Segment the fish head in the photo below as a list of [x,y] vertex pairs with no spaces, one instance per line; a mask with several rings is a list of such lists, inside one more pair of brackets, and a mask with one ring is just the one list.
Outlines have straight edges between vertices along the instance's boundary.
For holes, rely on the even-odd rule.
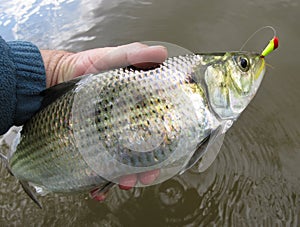
[[207,90],[207,95],[211,109],[216,113],[219,118],[235,120],[247,106],[255,95],[256,94],[265,73],[265,59],[259,54],[247,52],[230,52],[228,53],[206,56],[203,57],[204,64],[206,65],[204,80]]

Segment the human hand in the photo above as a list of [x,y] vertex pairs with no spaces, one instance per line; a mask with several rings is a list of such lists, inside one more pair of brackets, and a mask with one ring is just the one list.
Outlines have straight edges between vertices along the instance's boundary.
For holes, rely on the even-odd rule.
[[129,65],[134,65],[140,68],[147,68],[153,64],[162,63],[167,57],[167,51],[165,47],[159,46],[149,46],[139,43],[134,43],[116,47],[109,47],[93,49],[76,53],[54,50],[41,50],[42,57],[44,62],[46,73],[46,81],[47,87],[49,87],[85,74],[96,73],[107,70],[121,67],[125,67]]
[[[155,64],[162,63],[167,57],[167,49],[161,46],[154,46],[150,47],[140,43],[134,43],[117,47],[110,47],[94,49],[76,53],[72,53],[63,51],[49,50],[40,50],[45,64],[47,87],[49,87],[85,74],[98,72],[114,68],[124,67],[130,65],[134,65],[139,68],[146,68]],[[136,185],[137,181],[145,185],[151,184],[159,175],[159,169],[137,174],[131,174],[120,178],[119,183],[119,189],[128,190]],[[101,201],[105,199],[107,193],[101,193],[92,195],[94,199]]]

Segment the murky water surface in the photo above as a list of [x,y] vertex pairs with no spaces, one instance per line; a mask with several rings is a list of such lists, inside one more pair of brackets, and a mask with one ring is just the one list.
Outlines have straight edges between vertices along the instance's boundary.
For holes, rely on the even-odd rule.
[[[174,43],[196,52],[208,52],[240,49],[244,41],[257,29],[266,25],[274,25],[281,42],[280,50],[268,56],[269,68],[260,90],[254,100],[227,134],[222,148],[215,162],[203,173],[199,173],[194,169],[156,186],[128,191],[113,189],[105,203],[98,203],[89,199],[84,195],[51,195],[41,198],[44,208],[40,210],[28,199],[15,179],[1,165],[0,200],[0,226],[16,225],[39,226],[157,226],[209,226],[213,225],[222,226],[300,226],[300,113],[299,38],[300,4],[298,0],[244,0],[240,1],[158,0],[100,0],[96,1],[88,0],[18,0],[14,1],[2,0],[0,7],[0,33],[6,39],[16,39],[33,41],[41,48],[56,48],[77,51],[98,47],[128,43],[133,41],[156,40]],[[273,34],[269,33],[263,38],[254,38],[244,49],[260,51]]]

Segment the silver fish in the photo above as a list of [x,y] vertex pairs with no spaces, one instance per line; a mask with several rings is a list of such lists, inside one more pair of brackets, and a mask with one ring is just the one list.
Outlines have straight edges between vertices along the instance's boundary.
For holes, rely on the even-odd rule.
[[117,69],[93,75],[88,75],[60,84],[45,91],[42,109],[23,126],[20,141],[15,151],[7,160],[7,166],[12,174],[27,188],[28,182],[45,190],[53,192],[82,192],[97,188],[105,188],[111,182],[118,182],[119,176],[160,169],[160,175],[155,183],[161,182],[189,168],[203,156],[209,139],[216,135],[225,133],[253,98],[257,91],[265,73],[265,59],[258,54],[247,52],[227,52],[225,53],[199,54],[190,54],[169,58],[157,67],[149,70],[141,70],[130,67]]

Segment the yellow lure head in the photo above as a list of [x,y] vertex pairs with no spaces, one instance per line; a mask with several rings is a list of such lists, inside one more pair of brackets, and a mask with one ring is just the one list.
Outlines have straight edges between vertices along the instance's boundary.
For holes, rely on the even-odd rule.
[[261,54],[261,57],[265,57],[266,56],[276,49],[277,47],[278,49],[279,41],[279,40],[277,36],[273,36],[275,37],[271,40],[270,41],[268,45],[266,47]]

